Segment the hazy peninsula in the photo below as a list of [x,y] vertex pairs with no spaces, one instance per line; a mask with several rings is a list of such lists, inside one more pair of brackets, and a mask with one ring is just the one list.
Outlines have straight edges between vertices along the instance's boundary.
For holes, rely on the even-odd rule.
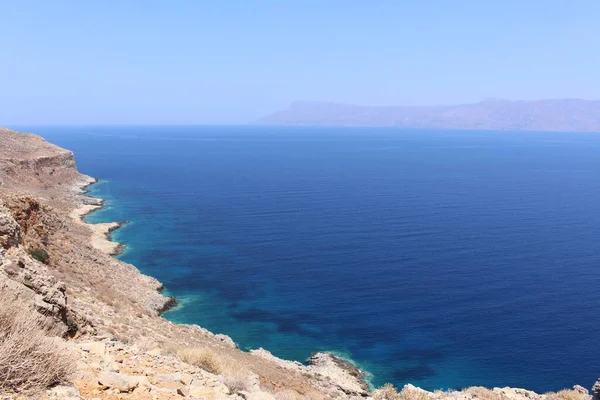
[[262,117],[254,123],[262,125],[354,126],[377,126],[386,127],[482,130],[596,132],[600,132],[600,100],[593,101],[577,99],[556,99],[532,101],[514,101],[491,98],[477,103],[442,106],[368,106],[321,102],[295,101],[285,110]]

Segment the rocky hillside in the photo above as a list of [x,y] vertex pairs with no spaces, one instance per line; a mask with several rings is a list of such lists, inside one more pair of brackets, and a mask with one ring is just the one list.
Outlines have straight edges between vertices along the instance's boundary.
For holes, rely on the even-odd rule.
[[49,189],[51,184],[72,184],[79,176],[72,152],[49,143],[37,135],[18,133],[0,127],[0,136],[1,140],[0,147],[0,186],[7,185],[14,189],[22,187],[27,190]]
[[592,398],[585,389],[579,387],[554,394],[540,395],[520,389],[494,389],[472,388],[458,392],[428,392],[409,386],[400,392],[388,386],[370,393],[368,387],[362,380],[364,373],[346,362],[326,353],[315,354],[306,364],[278,359],[266,350],[240,351],[228,336],[212,333],[196,325],[178,325],[161,318],[159,313],[174,305],[174,300],[161,294],[162,285],[155,279],[141,274],[135,267],[111,257],[116,247],[105,236],[116,224],[87,225],[81,221],[81,216],[100,206],[102,202],[84,196],[82,188],[95,180],[78,173],[72,153],[47,143],[39,137],[1,129],[0,134],[0,308],[0,397],[46,399],[240,399],[253,400],[324,399],[355,399],[369,397],[376,399],[556,399],[575,400]]
[[390,126],[410,128],[464,129],[473,130],[498,130],[600,132],[600,101],[590,101],[575,99],[565,99],[530,101],[512,101],[497,99],[488,99],[478,103],[458,105],[430,107],[376,106],[363,106],[318,102],[293,102],[288,109],[264,117],[256,123],[268,125],[310,125],[333,126]]

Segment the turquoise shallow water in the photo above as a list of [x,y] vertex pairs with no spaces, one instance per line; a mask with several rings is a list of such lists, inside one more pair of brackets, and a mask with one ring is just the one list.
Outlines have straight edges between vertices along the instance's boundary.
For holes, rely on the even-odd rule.
[[335,350],[352,359],[372,373],[374,384],[409,382],[427,388],[458,388],[470,385],[527,387],[541,392],[576,385],[590,386],[600,374],[595,352],[599,339],[596,326],[600,279],[598,241],[600,221],[600,135],[589,134],[423,131],[366,128],[158,127],[24,127],[74,151],[81,171],[103,179],[91,192],[108,200],[105,209],[89,216],[91,222],[131,220],[112,236],[128,246],[120,258],[164,282],[168,291],[178,297],[182,305],[164,316],[174,321],[197,324],[230,335],[244,348],[264,347],[281,357],[304,360],[315,350]]

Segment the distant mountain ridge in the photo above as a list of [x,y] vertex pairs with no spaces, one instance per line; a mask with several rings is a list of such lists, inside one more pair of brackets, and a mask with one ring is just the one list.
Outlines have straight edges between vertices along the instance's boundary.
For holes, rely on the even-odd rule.
[[491,130],[562,131],[600,132],[600,100],[564,99],[557,99],[530,101],[514,101],[490,98],[477,103],[446,106],[366,106],[321,102],[313,102],[295,101],[285,110],[268,115],[258,120],[255,124],[266,125],[365,126],[393,126],[409,128],[425,128]]

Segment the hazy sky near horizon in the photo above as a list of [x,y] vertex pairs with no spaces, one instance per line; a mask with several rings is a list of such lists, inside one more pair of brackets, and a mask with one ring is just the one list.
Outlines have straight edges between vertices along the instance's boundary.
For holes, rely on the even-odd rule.
[[312,100],[374,105],[430,105],[475,102],[487,97],[526,99],[574,97],[600,99],[600,0],[475,0],[383,1],[324,0],[170,1],[132,0],[128,1],[0,0],[1,29],[0,42],[0,125],[30,124],[209,123],[244,123],[285,107],[293,100]]

